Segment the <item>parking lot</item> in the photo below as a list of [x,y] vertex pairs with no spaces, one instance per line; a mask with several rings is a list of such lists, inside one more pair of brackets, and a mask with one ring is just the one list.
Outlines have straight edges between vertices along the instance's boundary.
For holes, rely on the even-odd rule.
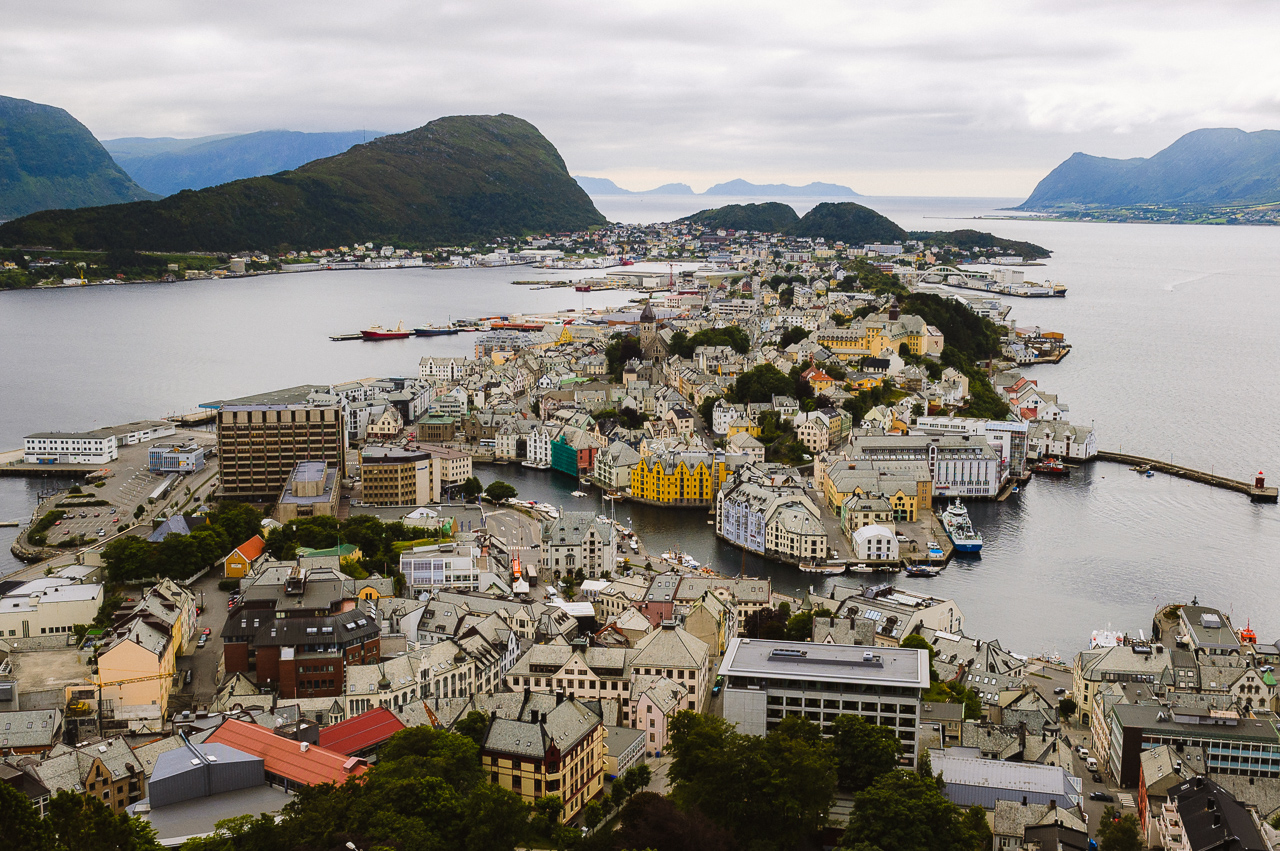
[[[195,491],[188,493],[187,488],[198,489],[202,499],[207,498],[207,486],[216,476],[216,458],[207,460],[205,469],[190,476],[179,477],[170,492],[151,505],[147,501],[167,477],[148,472],[148,452],[153,443],[144,443],[120,448],[118,460],[99,468],[109,472],[99,485],[91,482],[80,486],[82,494],[74,495],[63,492],[43,503],[37,513],[37,518],[58,507],[68,513],[46,533],[49,546],[82,536],[90,543],[115,535],[121,525],[134,525],[137,506],[145,507],[139,523],[162,511],[167,513],[195,505]],[[193,439],[209,449],[216,443],[213,433],[180,430],[177,435],[164,441]],[[105,504],[75,505],[80,502]]]

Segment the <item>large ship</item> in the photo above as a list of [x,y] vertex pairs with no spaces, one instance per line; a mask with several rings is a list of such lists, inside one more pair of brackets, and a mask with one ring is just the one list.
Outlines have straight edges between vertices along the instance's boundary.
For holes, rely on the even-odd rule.
[[402,339],[413,336],[414,332],[411,330],[404,330],[399,322],[394,330],[388,330],[379,325],[374,325],[360,332],[362,339],[367,340]]
[[957,498],[941,515],[943,525],[957,552],[966,553],[975,553],[980,552],[983,542],[981,535],[973,528],[967,510]]
[[426,325],[413,328],[415,336],[429,336],[454,335],[460,333],[460,329],[452,326],[442,326]]

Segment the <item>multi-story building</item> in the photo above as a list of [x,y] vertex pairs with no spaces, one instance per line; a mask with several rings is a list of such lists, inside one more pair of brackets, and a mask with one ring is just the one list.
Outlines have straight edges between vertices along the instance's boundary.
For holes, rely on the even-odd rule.
[[440,501],[443,465],[434,459],[434,453],[425,450],[388,446],[366,446],[361,453],[361,499],[365,504],[391,506],[432,504]]
[[731,456],[721,452],[686,452],[668,451],[644,456],[631,471],[631,495],[633,499],[658,505],[681,506],[712,506],[720,488],[733,470],[746,461],[746,456]]
[[294,467],[277,502],[273,516],[277,522],[286,523],[299,517],[334,516],[337,510],[339,489],[336,470],[323,461],[301,461]]
[[600,793],[603,787],[605,765],[604,728],[599,717],[572,697],[530,693],[525,696],[514,718],[493,717],[485,734],[481,748],[482,766],[495,784],[515,792],[529,805],[543,796],[559,796],[563,804],[563,816],[566,822],[576,817],[588,801]]
[[1243,718],[1235,711],[1195,709],[1163,705],[1116,703],[1109,708],[1105,721],[1109,729],[1109,742],[1106,765],[1121,787],[1128,788],[1138,785],[1143,750],[1163,744],[1204,749],[1206,769],[1212,773],[1267,778],[1280,777],[1280,737],[1275,722],[1267,718]]
[[51,432],[31,434],[24,438],[24,462],[31,464],[106,464],[118,459],[118,448],[115,430],[110,429],[98,429],[93,431],[78,433]]
[[19,585],[0,597],[0,636],[12,638],[26,638],[39,635],[71,634],[75,624],[88,624],[94,620],[104,599],[102,585],[95,583],[79,583],[69,578],[52,576],[35,579]]
[[408,591],[414,596],[442,588],[450,588],[456,590],[481,590],[481,577],[480,554],[477,548],[467,545],[441,544],[432,546],[417,547],[410,551],[402,553],[400,557],[400,570],[405,579]]
[[281,586],[260,581],[246,588],[240,602],[230,611],[222,632],[225,673],[246,673],[261,686],[275,687],[282,698],[339,696],[343,693],[345,666],[376,662],[380,656],[380,628],[371,604],[347,596],[342,575],[327,569],[306,570],[294,565]]
[[546,522],[542,529],[541,566],[549,574],[557,571],[570,573],[581,570],[592,579],[602,573],[615,571],[617,558],[617,536],[612,524],[588,512],[565,512],[560,518]]
[[323,461],[337,469],[339,479],[345,476],[346,433],[343,411],[339,403],[224,404],[217,413],[217,427],[221,490],[225,496],[274,500],[282,490],[290,474],[300,461]]
[[598,486],[611,490],[624,492],[630,487],[631,471],[640,460],[640,455],[634,448],[620,441],[615,441],[606,448],[597,453],[594,462],[593,479]]
[[452,417],[444,416],[434,416],[430,415],[424,417],[417,422],[415,430],[416,438],[419,442],[437,443],[454,441],[456,432],[456,423]]
[[150,447],[148,451],[148,468],[150,472],[162,475],[173,473],[189,474],[202,470],[205,465],[205,449],[192,440],[191,442],[163,443]]
[[842,328],[819,329],[809,338],[842,360],[855,360],[865,357],[881,357],[886,348],[896,354],[904,343],[913,355],[940,354],[944,341],[941,333],[927,324],[922,318],[912,315],[901,315],[895,301],[886,314],[873,314]]
[[918,751],[916,737],[922,692],[929,687],[929,653],[923,650],[737,638],[731,642],[718,672],[726,679],[723,691],[723,715],[742,733],[762,736],[788,716],[804,717],[822,726],[825,733],[840,714],[856,714],[871,723],[894,729],[902,747],[902,765],[915,766]]
[[[842,447],[838,455],[823,456],[827,477],[831,478],[835,470],[857,474],[870,472],[920,476],[921,464],[928,471],[930,500],[933,494],[943,497],[960,496],[995,497],[1002,483],[1001,456],[980,436],[887,435],[877,432],[865,431],[852,434],[848,444]],[[828,499],[834,511],[853,491],[829,490]],[[918,505],[917,510],[928,509],[930,505]],[[872,492],[887,493],[882,488]]]
[[441,484],[445,487],[461,483],[473,475],[472,457],[469,453],[443,446],[423,443],[417,444],[414,448],[428,452],[440,468],[439,476]]
[[1026,422],[993,420],[945,416],[925,416],[917,419],[913,431],[926,435],[948,435],[952,436],[971,435],[984,437],[990,445],[1000,453],[1002,477],[1020,477],[1026,474],[1026,461],[1028,453],[1030,425]]

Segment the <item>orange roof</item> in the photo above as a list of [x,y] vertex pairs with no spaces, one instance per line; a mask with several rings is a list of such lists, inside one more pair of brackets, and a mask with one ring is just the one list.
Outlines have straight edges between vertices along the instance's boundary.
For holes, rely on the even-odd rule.
[[228,718],[206,741],[223,744],[263,759],[265,771],[301,784],[316,785],[330,782],[341,785],[349,776],[359,776],[367,770],[367,763],[361,759],[352,758],[315,745],[309,745],[275,735],[272,731],[258,725]]
[[324,747],[342,754],[349,755],[383,743],[398,731],[405,729],[405,725],[386,707],[376,707],[356,716],[321,730],[319,736],[319,743]]
[[256,535],[235,549],[239,553],[246,559],[251,562],[258,558],[264,551],[266,542],[260,535]]

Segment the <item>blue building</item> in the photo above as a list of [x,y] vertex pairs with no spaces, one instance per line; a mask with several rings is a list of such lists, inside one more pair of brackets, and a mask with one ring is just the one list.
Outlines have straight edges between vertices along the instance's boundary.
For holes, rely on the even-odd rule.
[[160,474],[180,473],[187,474],[197,472],[205,467],[205,449],[193,442],[189,443],[170,443],[158,444],[150,448],[148,454],[149,468],[150,472]]

